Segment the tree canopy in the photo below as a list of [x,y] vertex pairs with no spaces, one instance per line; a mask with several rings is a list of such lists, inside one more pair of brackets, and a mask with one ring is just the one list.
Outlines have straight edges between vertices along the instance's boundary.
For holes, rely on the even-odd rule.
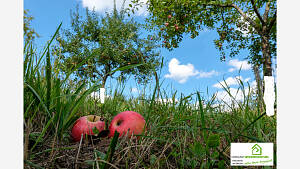
[[36,33],[36,31],[31,27],[31,23],[34,18],[33,16],[29,15],[29,11],[28,10],[24,10],[23,21],[23,30],[24,42],[27,43],[25,42],[30,42],[34,41],[35,38],[40,36]]
[[[248,0],[244,1],[236,0],[199,0],[195,1],[191,0],[179,0],[175,1],[171,0],[149,0],[147,3],[150,14],[148,18],[147,18],[151,28],[158,28],[158,33],[162,39],[164,47],[170,49],[177,48],[182,40],[184,34],[189,34],[192,39],[198,36],[199,32],[205,29],[216,29],[220,38],[214,40],[216,48],[220,50],[221,60],[225,60],[226,56],[234,57],[243,49],[249,49],[248,61],[257,66],[263,65],[264,75],[271,76],[272,74],[272,62],[271,58],[276,56],[276,13],[277,5],[275,0]],[[140,4],[141,0],[132,0],[132,3],[136,6]]]
[[[160,53],[156,49],[158,46],[157,41],[159,40],[149,36],[143,38],[140,34],[140,24],[135,21],[131,18],[125,18],[125,10],[121,9],[118,13],[116,7],[112,13],[108,13],[103,17],[98,15],[96,12],[87,10],[86,8],[85,17],[79,16],[78,7],[76,11],[71,13],[71,29],[64,30],[57,38],[59,44],[56,48],[55,53],[60,56],[62,70],[66,71],[78,64],[87,59],[86,63],[79,67],[75,74],[76,78],[92,81],[101,78],[103,88],[108,77],[114,78],[116,68],[127,67],[127,69],[123,69],[118,76],[122,79],[126,79],[129,75],[133,75],[140,82],[146,82],[160,66]],[[131,66],[132,65],[139,65],[137,66]]]

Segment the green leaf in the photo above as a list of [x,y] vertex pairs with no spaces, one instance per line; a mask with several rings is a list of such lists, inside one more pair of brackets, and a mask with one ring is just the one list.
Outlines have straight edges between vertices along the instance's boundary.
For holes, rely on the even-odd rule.
[[[39,132],[33,132],[29,134],[29,139],[34,141],[38,139],[37,138],[42,134]],[[38,142],[42,142],[44,140],[42,139]]]
[[95,127],[92,129],[92,131],[96,137],[99,133],[100,133],[98,129]]
[[143,65],[145,65],[145,63],[140,63],[142,64],[135,64],[121,67],[114,70],[108,73],[109,74],[110,74],[114,73],[118,71],[122,71],[130,69]]
[[215,148],[219,146],[220,144],[220,136],[217,134],[213,134],[211,135],[210,135],[207,141],[207,143],[208,147],[213,148]]
[[203,146],[202,146],[200,142],[196,142],[194,146],[194,152],[196,156],[201,157],[205,154],[205,150]]
[[44,169],[44,168],[38,165],[31,162],[32,161],[24,160],[24,163],[32,167],[39,169]]
[[150,157],[150,164],[153,165],[154,165],[157,159],[156,155],[152,154]]
[[87,163],[86,164],[90,165],[94,165],[95,161],[93,160],[87,160],[83,162]]
[[[109,162],[110,163],[115,152],[116,146],[118,141],[119,135],[120,134],[116,131],[115,131],[113,139],[112,139],[107,153],[105,157],[105,161]],[[101,167],[101,169],[107,168],[106,167],[107,163],[104,163]]]
[[214,151],[211,156],[212,158],[217,159],[218,159],[219,155],[219,152],[218,151]]
[[95,149],[94,151],[96,152],[97,156],[98,157],[103,160],[104,158],[105,160],[106,154]]
[[50,109],[50,102],[51,102],[50,98],[51,94],[51,72],[52,74],[51,68],[50,55],[50,51],[48,46],[47,50],[46,59],[46,85],[47,88],[46,93],[46,106],[49,111]]
[[225,161],[224,160],[220,160],[218,163],[218,169],[225,169]]

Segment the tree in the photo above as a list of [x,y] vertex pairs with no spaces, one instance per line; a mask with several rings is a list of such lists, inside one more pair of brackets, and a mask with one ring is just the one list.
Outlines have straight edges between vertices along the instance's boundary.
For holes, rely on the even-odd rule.
[[[272,58],[276,56],[276,13],[277,5],[275,0],[247,0],[243,1],[237,0],[199,0],[195,1],[189,0],[179,0],[175,1],[167,0],[149,0],[147,4],[149,9],[150,15],[147,19],[150,24],[150,28],[159,28],[159,36],[163,39],[164,47],[170,49],[177,48],[183,37],[183,34],[190,34],[191,38],[198,36],[199,32],[205,29],[216,29],[220,37],[214,41],[216,47],[220,50],[221,60],[225,60],[226,53],[225,49],[229,49],[229,56],[233,57],[239,54],[240,50],[245,49],[249,49],[249,55],[247,58],[250,63],[255,66],[254,72],[258,70],[257,67],[263,66],[263,76],[272,76]],[[142,3],[138,0],[132,0],[132,3],[135,4],[134,8]]]
[[[115,72],[113,71],[118,68],[125,67],[118,76],[121,79],[125,80],[129,75],[133,75],[140,82],[147,82],[156,70],[159,68],[160,56],[156,49],[158,46],[157,41],[159,40],[152,37],[141,38],[139,34],[139,24],[132,19],[126,19],[124,10],[122,8],[120,12],[118,12],[115,7],[113,13],[107,13],[105,17],[101,17],[94,12],[96,11],[89,11],[86,7],[86,17],[79,16],[78,6],[76,12],[71,13],[71,29],[64,30],[57,38],[60,46],[56,46],[55,54],[62,58],[62,62],[60,63],[62,70],[66,72],[76,65],[77,65],[87,59],[87,60],[76,72],[75,76],[80,79],[95,82],[95,79],[101,79],[103,88],[106,82],[109,77],[114,78]],[[130,66],[132,65],[140,65],[138,66]]]
[[39,36],[31,26],[31,22],[34,18],[34,17],[29,15],[28,12],[29,12],[28,10],[24,10],[23,21],[23,30],[24,42],[26,43],[34,41],[35,38]]

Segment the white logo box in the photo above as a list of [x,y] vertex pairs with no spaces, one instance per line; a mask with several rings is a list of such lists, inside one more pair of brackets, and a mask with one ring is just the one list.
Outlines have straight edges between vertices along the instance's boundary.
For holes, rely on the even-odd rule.
[[231,149],[230,153],[231,161],[231,166],[273,166],[273,143],[231,143]]

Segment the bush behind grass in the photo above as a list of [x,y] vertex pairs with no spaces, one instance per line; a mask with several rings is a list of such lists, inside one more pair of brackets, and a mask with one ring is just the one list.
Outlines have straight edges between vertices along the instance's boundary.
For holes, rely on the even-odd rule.
[[[81,65],[75,67],[66,75],[60,77],[55,75],[56,67],[51,66],[50,45],[59,30],[60,25],[52,38],[48,43],[41,55],[38,55],[32,44],[25,44],[24,52],[24,159],[27,166],[52,168],[63,167],[69,168],[78,167],[96,168],[100,166],[123,168],[230,168],[230,142],[272,142],[276,145],[276,116],[268,117],[258,109],[258,105],[253,93],[246,94],[246,90],[251,91],[240,81],[240,89],[244,94],[244,101],[236,101],[233,93],[228,90],[228,86],[223,86],[233,100],[232,105],[226,105],[224,110],[224,103],[217,103],[214,96],[206,101],[198,91],[187,96],[181,95],[176,103],[178,91],[171,93],[172,102],[159,102],[157,96],[158,91],[161,100],[169,98],[164,90],[157,90],[157,85],[151,94],[142,93],[139,97],[126,97],[122,92],[124,88],[120,87],[109,93],[112,97],[106,98],[104,105],[91,96],[100,86],[96,84],[89,85],[84,82],[74,84],[70,78],[71,73]],[[136,111],[143,115],[147,121],[146,131],[138,140],[122,138],[118,140],[103,139],[96,143],[82,145],[81,151],[77,151],[81,145],[72,142],[69,133],[74,122],[78,117],[89,114],[94,114],[105,117],[107,124],[118,113],[127,110]],[[114,151],[109,153],[108,145],[115,145]],[[111,158],[104,158],[109,154]],[[63,159],[64,154],[68,154]]]

